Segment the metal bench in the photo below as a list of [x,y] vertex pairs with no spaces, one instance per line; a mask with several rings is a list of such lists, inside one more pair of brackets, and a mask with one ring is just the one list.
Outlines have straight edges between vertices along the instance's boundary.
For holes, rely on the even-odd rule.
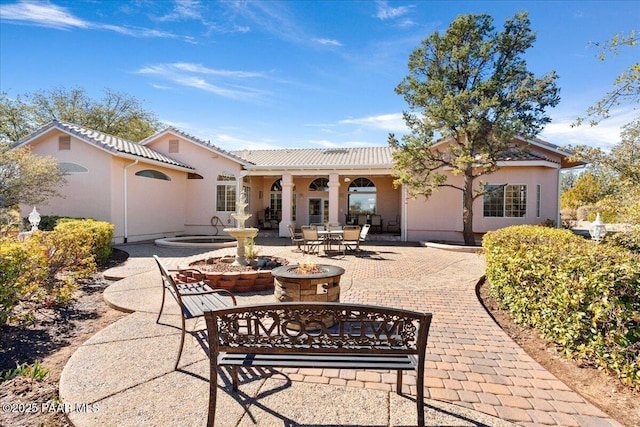
[[169,292],[174,298],[180,307],[181,311],[182,329],[181,339],[179,351],[174,368],[176,371],[180,360],[184,345],[186,330],[186,320],[203,316],[205,311],[233,306],[237,305],[235,296],[225,289],[216,289],[212,288],[202,281],[198,281],[191,283],[177,283],[169,272],[179,272],[190,271],[195,272],[204,277],[200,271],[193,269],[170,270],[165,267],[157,255],[152,256],[157,263],[162,277],[163,289],[162,301],[158,317],[156,323],[159,323],[164,306],[166,293]]
[[205,313],[210,353],[210,388],[207,426],[213,427],[215,422],[218,368],[222,366],[231,367],[232,385],[234,391],[238,391],[238,367],[274,367],[327,368],[397,370],[397,393],[402,395],[402,372],[408,370],[417,370],[417,418],[419,426],[424,426],[424,371],[426,346],[432,315],[405,310],[356,304],[303,302],[238,306],[213,310]]

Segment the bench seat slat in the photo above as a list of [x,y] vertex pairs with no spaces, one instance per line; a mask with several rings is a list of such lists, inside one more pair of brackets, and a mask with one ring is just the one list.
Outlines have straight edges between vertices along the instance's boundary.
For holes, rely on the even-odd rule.
[[367,369],[414,370],[417,365],[415,357],[407,355],[400,355],[396,356],[382,355],[343,354],[339,355],[318,354],[239,354],[219,353],[218,358],[218,364],[228,366],[263,366],[286,367],[307,367],[330,368],[354,368]]
[[230,305],[223,298],[215,294],[206,294],[204,295],[186,295],[181,297],[183,304],[184,304],[187,318],[191,318],[203,316],[204,311],[210,311],[215,309],[228,307]]

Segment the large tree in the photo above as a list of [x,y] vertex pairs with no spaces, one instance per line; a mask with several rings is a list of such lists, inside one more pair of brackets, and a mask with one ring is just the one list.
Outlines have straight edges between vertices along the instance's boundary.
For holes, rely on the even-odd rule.
[[[403,96],[411,109],[402,114],[411,132],[398,141],[393,134],[389,136],[389,142],[395,149],[395,185],[406,184],[412,197],[422,195],[428,198],[438,187],[451,187],[463,192],[463,235],[466,244],[474,244],[473,219],[473,201],[485,193],[482,185],[475,185],[479,177],[496,171],[498,162],[504,154],[513,149],[513,138],[517,135],[532,137],[539,133],[551,119],[545,114],[545,108],[555,106],[559,101],[555,71],[537,78],[528,69],[523,56],[536,40],[526,13],[520,13],[505,21],[504,31],[496,32],[491,16],[470,14],[457,17],[443,35],[436,31],[411,53],[408,65],[410,73],[394,90]],[[463,179],[460,185],[449,182],[443,168],[449,168],[454,175],[461,175]],[[442,140],[447,143],[433,147]]]
[[84,89],[76,88],[71,89],[55,88],[50,90],[43,90],[10,99],[6,93],[0,93],[0,141],[14,143],[20,138],[30,133],[42,125],[54,120],[72,123],[137,142],[151,135],[163,126],[154,113],[147,110],[135,97],[106,88],[100,100],[91,98]]

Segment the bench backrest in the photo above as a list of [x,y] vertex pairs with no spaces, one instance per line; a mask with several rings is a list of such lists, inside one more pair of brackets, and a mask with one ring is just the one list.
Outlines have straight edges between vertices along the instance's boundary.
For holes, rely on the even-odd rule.
[[212,354],[222,351],[232,353],[304,353],[309,352],[362,353],[424,354],[432,315],[405,310],[356,304],[301,302],[238,306],[205,312],[209,341]]

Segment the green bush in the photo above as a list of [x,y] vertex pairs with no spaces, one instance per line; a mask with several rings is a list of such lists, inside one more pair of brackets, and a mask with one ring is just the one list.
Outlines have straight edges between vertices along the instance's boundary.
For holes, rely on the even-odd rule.
[[114,233],[114,226],[107,222],[90,219],[71,219],[65,218],[59,220],[54,230],[66,231],[75,234],[81,234],[88,233],[91,237],[90,241],[92,247],[92,251],[96,258],[96,262],[99,264],[106,262],[112,253],[111,241]]
[[632,251],[636,253],[640,253],[640,225],[637,225],[627,230],[608,235],[604,238],[606,243],[625,248]]
[[[49,215],[42,215],[40,222],[37,228],[42,231],[52,231],[58,223],[58,221],[64,217]],[[28,217],[23,217],[22,220],[23,229],[28,231],[31,230],[31,225],[29,221]]]
[[491,293],[502,307],[510,311],[516,322],[535,328],[545,337],[559,345],[565,355],[602,367],[618,376],[627,385],[640,389],[640,256],[620,247],[592,242],[575,235],[569,231],[532,226],[515,226],[487,233],[483,240],[487,267],[486,274]]
[[111,237],[113,233],[113,226],[109,223],[90,220],[61,220],[52,232],[37,231],[23,242],[8,238],[0,240],[0,324],[4,324],[14,316],[14,311],[20,303],[23,307],[22,313],[27,317],[42,304],[48,305],[68,303],[72,298],[78,279],[87,278],[96,271],[96,259],[106,260],[111,252]]

